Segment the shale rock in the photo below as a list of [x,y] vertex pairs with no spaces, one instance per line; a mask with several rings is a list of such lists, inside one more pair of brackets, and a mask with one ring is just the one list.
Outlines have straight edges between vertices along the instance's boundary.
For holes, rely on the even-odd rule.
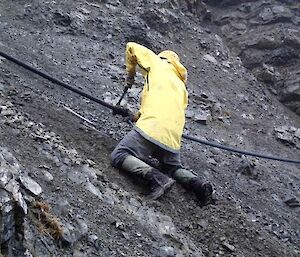
[[271,91],[276,93],[281,101],[292,110],[300,115],[299,85],[300,47],[300,33],[299,26],[300,22],[299,3],[296,1],[285,1],[275,0],[265,1],[261,0],[231,1],[223,1],[207,0],[206,2],[212,11],[212,20],[220,30],[223,36],[228,42],[230,47],[236,55],[240,56],[245,66],[252,70],[260,80],[270,85]]

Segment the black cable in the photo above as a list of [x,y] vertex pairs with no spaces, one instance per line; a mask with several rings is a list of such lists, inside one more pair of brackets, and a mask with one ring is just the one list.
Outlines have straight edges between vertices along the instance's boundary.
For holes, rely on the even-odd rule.
[[246,151],[240,150],[230,147],[222,145],[216,143],[203,140],[190,136],[183,134],[183,138],[185,138],[196,142],[210,146],[237,153],[245,155],[247,155],[262,158],[267,159],[291,163],[300,164],[300,161],[296,160],[294,160],[278,157],[265,155],[257,153],[254,153]]
[[[114,106],[109,104],[104,101],[94,97],[65,83],[58,80],[20,61],[0,51],[0,55],[16,64],[21,66],[26,69],[52,82],[61,86],[78,94],[112,110],[113,110],[113,113],[119,114],[123,116],[129,116],[129,110],[123,108],[118,106]],[[241,154],[246,155],[262,158],[279,161],[300,164],[300,161],[277,157],[273,156],[269,156],[256,153],[249,152],[222,145],[216,143],[203,140],[190,136],[183,134],[183,138],[189,139],[189,140],[210,146],[221,149]],[[126,93],[123,92],[122,98]]]
[[9,60],[20,66],[50,81],[67,89],[80,95],[112,110],[113,110],[114,113],[119,114],[123,116],[128,116],[129,113],[128,110],[118,106],[114,106],[105,102],[105,101],[99,99],[90,95],[63,82],[46,74],[46,73],[40,71],[35,68],[24,63],[0,51],[0,55]]

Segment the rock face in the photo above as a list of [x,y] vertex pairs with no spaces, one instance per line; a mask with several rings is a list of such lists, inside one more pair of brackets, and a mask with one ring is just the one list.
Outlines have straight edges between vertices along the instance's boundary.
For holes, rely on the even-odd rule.
[[20,172],[19,166],[16,160],[10,152],[0,146],[0,242],[1,246],[4,250],[0,252],[5,252],[10,255],[15,255],[19,254],[24,251],[22,244],[24,233],[23,229],[25,216],[27,213],[27,206],[20,191],[20,187],[18,182],[15,180]]
[[244,66],[252,70],[258,79],[266,83],[273,93],[277,94],[280,100],[293,111],[300,114],[300,44],[300,5],[299,1],[277,0],[269,0],[265,1],[259,0],[229,1],[225,0],[221,1],[207,0],[206,2],[212,10],[212,22],[217,25],[222,35],[227,41],[230,47],[236,55],[240,56],[243,62]]

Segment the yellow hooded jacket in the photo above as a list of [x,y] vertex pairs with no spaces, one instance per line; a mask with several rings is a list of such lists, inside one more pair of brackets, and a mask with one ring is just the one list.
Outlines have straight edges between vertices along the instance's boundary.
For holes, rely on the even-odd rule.
[[165,149],[172,152],[176,153],[180,150],[181,139],[185,122],[185,112],[188,102],[188,93],[185,86],[187,75],[187,70],[179,61],[177,54],[169,50],[164,51],[157,55],[154,52],[143,46],[133,42],[128,42],[126,49],[126,69],[129,76],[134,76],[136,71],[136,64],[140,67],[144,77],[145,81],[141,97],[140,111],[140,117],[136,124],[136,129],[143,137]]

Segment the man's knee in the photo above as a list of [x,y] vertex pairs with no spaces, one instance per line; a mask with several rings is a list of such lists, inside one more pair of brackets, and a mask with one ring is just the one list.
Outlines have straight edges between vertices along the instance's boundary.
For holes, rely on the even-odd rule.
[[181,168],[182,167],[178,165],[174,165],[164,164],[161,166],[162,171],[169,176],[174,178],[174,174],[177,170]]
[[111,154],[111,165],[114,167],[120,168],[121,167],[123,162],[128,155],[129,154],[125,151],[122,151],[116,147]]
[[192,179],[197,178],[197,174],[194,171],[181,168],[175,170],[173,174],[173,178],[177,181],[182,184],[188,184]]

